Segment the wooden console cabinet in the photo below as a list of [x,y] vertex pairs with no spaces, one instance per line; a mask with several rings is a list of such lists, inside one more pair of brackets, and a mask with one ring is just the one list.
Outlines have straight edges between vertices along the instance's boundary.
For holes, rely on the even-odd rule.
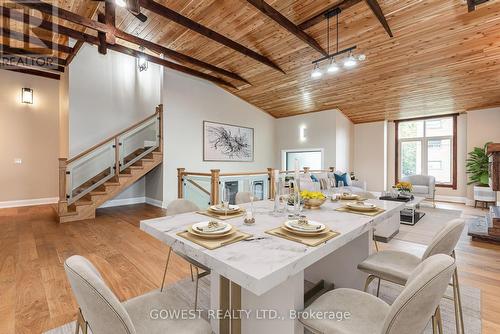
[[496,191],[500,191],[500,143],[492,143],[488,145],[487,150],[489,157],[490,186]]

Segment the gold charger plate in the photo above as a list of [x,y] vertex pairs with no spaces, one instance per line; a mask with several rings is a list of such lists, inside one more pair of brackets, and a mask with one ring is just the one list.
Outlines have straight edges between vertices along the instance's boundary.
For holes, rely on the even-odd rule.
[[232,226],[231,230],[228,231],[224,233],[216,234],[207,234],[199,232],[195,230],[190,226],[187,230],[189,233],[202,238],[211,239],[221,239],[232,234],[236,231],[234,227]]
[[188,230],[177,233],[177,235],[185,239],[201,246],[207,249],[211,250],[226,246],[246,239],[252,237],[252,234],[245,233],[236,229],[235,228],[235,232],[232,234],[219,239],[211,239],[203,238],[193,234],[189,233]]

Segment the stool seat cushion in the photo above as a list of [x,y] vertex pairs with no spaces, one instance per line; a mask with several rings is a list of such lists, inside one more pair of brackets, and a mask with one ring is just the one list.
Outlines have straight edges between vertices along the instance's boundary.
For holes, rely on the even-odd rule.
[[[193,310],[191,308],[171,294],[154,290],[148,293],[128,300],[122,303],[123,306],[129,315],[138,334],[164,334],[168,333],[183,334],[208,334],[212,333],[209,323],[202,318],[198,318],[187,321],[181,318],[175,319],[174,311],[183,310]],[[193,313],[197,316],[199,314]]]
[[401,251],[385,250],[373,254],[358,265],[358,269],[366,273],[374,275],[382,279],[402,285],[404,285],[412,271],[421,263],[421,259],[418,257]]
[[[362,333],[380,333],[386,317],[390,310],[390,306],[380,299],[372,295],[357,290],[341,288],[330,291],[322,295],[307,308],[299,319],[305,325],[316,333],[333,334],[346,334],[351,333],[355,334]],[[335,319],[318,319],[320,314],[329,314],[323,312],[348,312],[350,316],[342,319],[337,316]]]

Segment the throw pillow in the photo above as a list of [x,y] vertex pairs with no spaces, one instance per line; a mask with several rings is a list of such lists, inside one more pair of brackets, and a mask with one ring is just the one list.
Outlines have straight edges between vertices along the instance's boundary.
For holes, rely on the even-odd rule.
[[335,176],[335,181],[337,188],[340,180],[341,181],[342,181],[344,185],[344,186],[348,186],[350,184],[348,183],[349,175],[346,173],[344,173],[340,175],[338,174],[334,174]]
[[310,175],[310,176],[313,182],[319,182],[318,178],[313,174]]

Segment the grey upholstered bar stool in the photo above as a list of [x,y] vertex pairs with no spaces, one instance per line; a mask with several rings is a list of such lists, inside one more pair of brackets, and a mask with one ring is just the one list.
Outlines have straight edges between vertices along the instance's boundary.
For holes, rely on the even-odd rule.
[[239,204],[250,203],[251,201],[251,193],[249,192],[237,192],[235,196],[235,204]]
[[[358,265],[358,269],[368,274],[365,286],[365,292],[371,281],[378,277],[377,297],[379,293],[380,280],[386,280],[396,284],[405,285],[409,276],[413,271],[422,261],[435,254],[443,254],[450,255],[455,259],[455,248],[457,243],[464,228],[465,223],[463,219],[454,219],[447,223],[443,228],[433,239],[421,258],[405,252],[390,250],[381,251],[373,254]],[[453,297],[455,312],[456,327],[457,333],[464,333],[463,317],[459,286],[458,274],[456,268],[452,277]]]
[[[194,281],[196,280],[195,293],[195,299],[194,308],[197,309],[198,289],[199,283],[199,279],[210,274],[210,269],[198,262],[180,253],[175,253],[179,256],[185,260],[190,264],[191,276],[191,280]],[[176,199],[169,203],[166,209],[168,216],[198,211],[199,207],[194,203],[188,200],[184,199]],[[167,260],[164,272],[160,291],[163,291],[167,271],[171,255],[172,249],[170,246],[167,256]],[[196,276],[194,278],[193,272],[193,267],[195,268]],[[200,274],[200,269],[203,270]]]
[[[376,334],[421,334],[431,318],[434,332],[442,327],[439,305],[440,300],[445,292],[455,268],[455,260],[447,255],[439,254],[431,257],[420,263],[410,276],[403,290],[391,306],[380,299],[368,293],[352,289],[336,289],[326,293],[313,302],[304,312],[300,318],[305,327],[316,334],[361,334],[365,333]],[[332,312],[349,312],[350,317],[342,320],[329,318]],[[308,316],[314,314],[314,318]]]
[[74,294],[80,307],[76,328],[76,334],[82,327],[82,332],[86,334],[88,326],[94,334],[162,334],[167,333],[184,334],[211,334],[212,330],[208,322],[200,318],[191,320],[183,319],[155,319],[152,312],[164,310],[180,309],[184,306],[182,301],[164,293],[155,290],[148,293],[131,299],[121,303],[104,281],[98,271],[88,260],[81,256],[75,255],[67,259],[64,264],[65,270]]

